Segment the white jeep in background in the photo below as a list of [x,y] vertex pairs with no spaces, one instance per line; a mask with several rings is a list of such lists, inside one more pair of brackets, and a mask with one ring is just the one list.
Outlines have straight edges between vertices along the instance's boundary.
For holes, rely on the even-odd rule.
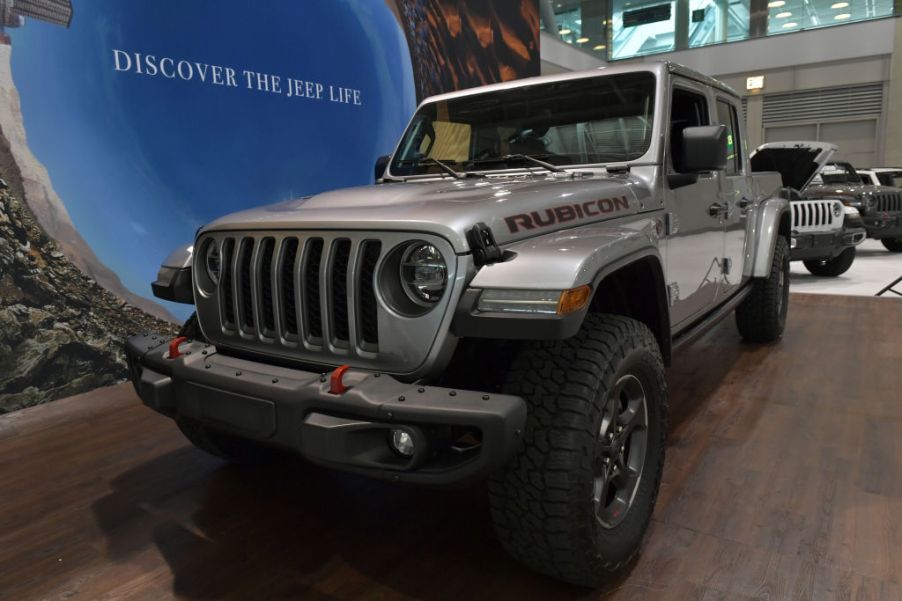
[[855,168],[863,183],[875,186],[902,187],[902,168],[873,167],[862,169]]
[[751,166],[756,171],[772,170],[780,172],[788,192],[791,210],[791,229],[790,256],[792,261],[802,261],[808,271],[817,276],[836,277],[847,271],[853,263],[856,255],[856,246],[865,240],[866,236],[858,210],[850,206],[845,206],[839,198],[826,198],[808,199],[802,198],[806,189],[837,150],[837,146],[828,143],[808,141],[764,143],[751,153]]

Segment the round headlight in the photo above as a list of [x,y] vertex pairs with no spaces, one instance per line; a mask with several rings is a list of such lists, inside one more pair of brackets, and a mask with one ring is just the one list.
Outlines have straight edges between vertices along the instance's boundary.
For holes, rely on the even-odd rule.
[[430,307],[441,298],[447,283],[447,266],[439,250],[433,245],[423,242],[413,242],[405,248],[400,260],[400,279],[406,294],[410,300],[422,307]]
[[833,204],[833,215],[837,218],[841,216],[843,212],[843,205],[838,202]]
[[221,258],[219,245],[216,241],[212,241],[207,244],[204,255],[204,263],[207,275],[214,285],[218,285],[221,272]]

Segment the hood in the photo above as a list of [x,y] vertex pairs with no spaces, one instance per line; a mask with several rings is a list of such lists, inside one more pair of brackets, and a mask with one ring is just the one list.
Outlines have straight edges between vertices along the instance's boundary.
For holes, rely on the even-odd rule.
[[630,174],[614,175],[599,173],[590,176],[528,175],[465,179],[418,180],[348,188],[235,213],[216,220],[201,230],[332,229],[426,232],[439,235],[451,242],[457,252],[468,252],[466,232],[478,223],[484,223],[491,228],[499,245],[556,230],[637,213],[651,193],[644,181]]
[[823,142],[801,141],[793,142],[776,142],[763,144],[753,151],[750,157],[752,170],[756,172],[765,171],[775,171],[781,174],[784,185],[802,193],[817,173],[829,160],[838,149],[835,145]]

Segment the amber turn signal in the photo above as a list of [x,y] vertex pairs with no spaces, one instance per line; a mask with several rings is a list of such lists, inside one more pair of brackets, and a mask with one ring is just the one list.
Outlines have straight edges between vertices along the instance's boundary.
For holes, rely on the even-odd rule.
[[557,309],[557,315],[564,315],[578,311],[585,307],[589,300],[591,295],[591,288],[588,284],[572,289],[564,290],[561,294]]

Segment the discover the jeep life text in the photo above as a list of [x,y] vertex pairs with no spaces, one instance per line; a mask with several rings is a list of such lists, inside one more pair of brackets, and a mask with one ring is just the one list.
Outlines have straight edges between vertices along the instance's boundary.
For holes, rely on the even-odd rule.
[[432,97],[421,104],[391,157],[378,162],[379,184],[341,190],[229,215],[201,228],[192,246],[167,258],[153,287],[159,297],[195,304],[197,312],[173,341],[149,332],[126,343],[131,378],[143,403],[174,420],[195,446],[235,462],[263,462],[276,448],[293,452],[321,465],[393,481],[443,485],[487,476],[496,533],[508,552],[535,570],[590,587],[627,564],[637,551],[652,515],[664,463],[667,404],[665,367],[681,349],[732,313],[745,340],[768,343],[782,336],[788,307],[791,213],[779,173],[751,173],[737,92],[715,80],[671,63],[619,67],[521,80]]
[[790,201],[792,216],[792,235],[790,243],[792,261],[803,261],[806,268],[815,276],[836,277],[847,271],[854,262],[857,245],[864,241],[867,232],[862,226],[859,212],[856,208],[844,205],[840,200],[828,198],[803,200],[804,190],[837,149],[835,145],[822,142],[799,141],[795,142],[774,142],[761,145],[751,153],[751,166],[754,171],[777,171],[781,173]]

